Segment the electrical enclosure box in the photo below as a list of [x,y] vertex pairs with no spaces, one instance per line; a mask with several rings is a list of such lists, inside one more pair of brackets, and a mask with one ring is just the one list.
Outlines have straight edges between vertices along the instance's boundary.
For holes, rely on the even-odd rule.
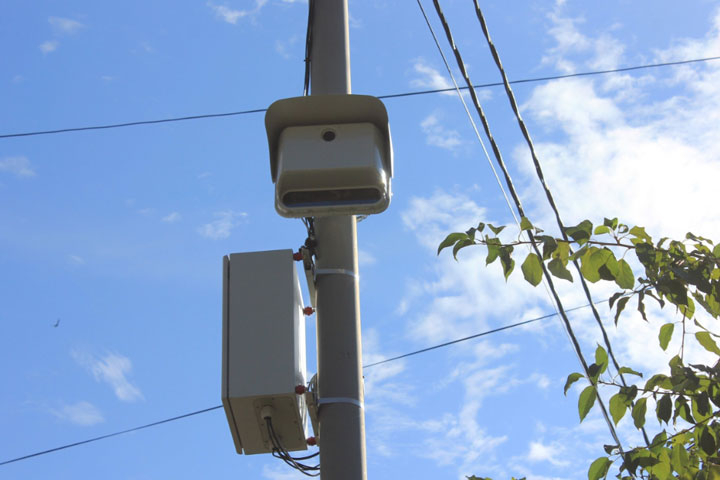
[[375,97],[359,95],[320,95],[279,100],[270,106],[265,119],[271,158],[271,171],[275,187],[275,207],[279,214],[286,217],[369,214],[382,212],[389,206],[391,195],[391,181],[393,164],[391,139],[386,110],[381,101]]
[[304,397],[295,393],[296,385],[306,385],[306,362],[303,302],[292,249],[232,254],[223,258],[223,297],[222,400],[237,453],[254,454],[273,452],[266,423],[260,414],[262,408],[269,405],[273,410],[273,427],[285,449],[291,451],[307,449],[306,407]]

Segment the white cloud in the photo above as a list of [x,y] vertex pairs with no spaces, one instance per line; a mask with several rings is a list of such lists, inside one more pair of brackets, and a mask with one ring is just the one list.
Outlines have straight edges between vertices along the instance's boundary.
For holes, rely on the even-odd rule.
[[35,171],[27,158],[23,156],[17,156],[13,157],[6,157],[0,160],[0,172],[5,171],[13,174],[19,177],[31,177],[36,175]]
[[216,220],[203,225],[198,228],[198,233],[204,237],[215,240],[225,239],[229,237],[233,228],[235,228],[239,223],[239,219],[246,217],[248,215],[243,212],[235,212],[231,210],[224,211],[215,213]]
[[71,405],[65,405],[58,409],[51,409],[50,412],[58,418],[80,426],[91,426],[105,421],[105,420],[100,410],[91,403],[86,401],[81,401]]
[[424,119],[420,125],[426,137],[426,141],[428,145],[434,146],[452,151],[458,148],[463,143],[461,140],[460,135],[456,130],[448,128],[441,124],[437,114],[431,114]]
[[65,18],[57,17],[49,17],[48,22],[54,27],[62,33],[67,34],[73,34],[85,26],[81,23],[75,20]]
[[39,45],[39,49],[41,50],[43,54],[47,54],[52,52],[56,50],[59,44],[56,40],[48,40],[50,41],[46,41]]
[[71,254],[69,256],[68,254],[68,259],[72,264],[77,265],[83,265],[87,262],[83,258],[77,255]]
[[570,463],[566,460],[562,460],[557,457],[563,457],[565,449],[563,445],[556,442],[549,444],[545,444],[540,441],[534,441],[530,443],[530,448],[527,459],[531,462],[540,462],[545,461],[557,466],[565,466]]
[[[454,87],[450,80],[443,75],[436,69],[427,64],[423,59],[417,59],[413,65],[413,69],[415,73],[421,75],[417,78],[413,79],[410,83],[412,87],[436,90],[449,89]],[[457,95],[453,90],[449,92],[443,92],[444,94]]]
[[161,219],[163,222],[170,223],[175,223],[181,220],[182,217],[181,217],[180,213],[176,212],[171,212],[171,213]]
[[255,8],[247,10],[243,10],[233,9],[224,5],[216,5],[209,1],[207,5],[215,12],[216,16],[227,23],[235,25],[239,19],[257,14],[267,2],[267,0],[256,0]]
[[71,355],[75,361],[89,371],[97,381],[107,383],[113,390],[118,399],[128,402],[133,402],[144,398],[142,392],[128,380],[127,376],[132,372],[132,363],[129,358],[119,354],[113,353],[108,353],[103,358],[98,358],[90,354],[72,350]]
[[358,262],[360,266],[367,266],[375,264],[377,261],[376,257],[366,250],[360,249],[358,252]]

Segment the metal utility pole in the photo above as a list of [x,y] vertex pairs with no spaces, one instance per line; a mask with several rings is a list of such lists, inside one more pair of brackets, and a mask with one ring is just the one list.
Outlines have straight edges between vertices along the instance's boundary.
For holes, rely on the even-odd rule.
[[[314,222],[316,239],[317,342],[318,358],[318,393],[321,403],[319,413],[321,476],[322,480],[366,480],[366,462],[360,314],[359,297],[356,222],[355,216],[317,217]],[[311,94],[351,94],[347,0],[314,0],[313,37],[311,52]]]

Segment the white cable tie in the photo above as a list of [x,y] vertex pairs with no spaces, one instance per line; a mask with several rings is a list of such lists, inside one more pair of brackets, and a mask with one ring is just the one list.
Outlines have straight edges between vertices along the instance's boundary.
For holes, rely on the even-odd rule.
[[327,268],[329,269],[320,269],[316,268],[314,272],[315,276],[324,275],[345,275],[350,276],[354,278],[358,278],[358,275],[354,271],[345,269]]
[[364,404],[358,400],[353,398],[345,397],[326,397],[317,400],[318,408],[324,404],[342,403],[351,404],[356,406],[364,410]]

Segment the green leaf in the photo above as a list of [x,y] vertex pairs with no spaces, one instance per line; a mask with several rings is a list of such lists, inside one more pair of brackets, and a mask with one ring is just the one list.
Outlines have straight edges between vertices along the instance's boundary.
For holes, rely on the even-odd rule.
[[660,328],[659,335],[659,342],[662,349],[666,350],[671,339],[674,329],[674,323],[667,323]]
[[454,244],[463,239],[468,238],[466,233],[455,232],[457,233],[452,233],[447,236],[440,244],[438,248],[437,252],[438,256],[442,250]]
[[607,254],[601,253],[599,257],[595,257],[595,253],[604,251],[603,249],[599,249],[596,247],[590,247],[581,258],[581,273],[585,279],[592,283],[595,283],[599,281],[601,277],[598,271],[599,267],[604,263],[601,259],[601,257]]
[[628,367],[622,367],[618,370],[618,374],[629,374],[636,375],[642,377],[643,377],[643,374],[632,369]]
[[547,266],[550,273],[556,277],[567,280],[573,283],[573,278],[571,273],[565,266],[561,260],[555,258],[550,261]]
[[595,235],[606,234],[610,233],[611,229],[607,226],[606,225],[603,225],[595,227],[594,232]]
[[523,216],[521,219],[520,225],[521,231],[524,231],[533,229],[533,225],[532,224],[529,220],[528,218]]
[[578,402],[578,410],[581,423],[595,403],[596,395],[595,386],[591,385],[585,388],[581,393]]
[[494,243],[487,243],[488,253],[486,259],[486,266],[494,262],[498,257],[500,253],[500,246]]
[[617,292],[610,297],[609,302],[610,309],[612,309],[613,306],[615,302],[619,298],[623,296],[624,294],[624,292]]
[[656,408],[656,414],[658,421],[668,423],[672,415],[672,401],[670,395],[666,393],[657,401]]
[[541,260],[539,258],[535,253],[530,253],[526,258],[521,267],[525,280],[528,281],[531,285],[536,286],[541,282],[543,273],[542,270]]
[[603,225],[604,225],[614,230],[617,228],[618,224],[618,219],[616,218],[611,219],[605,218],[604,219]]
[[720,349],[712,338],[709,332],[703,332],[699,332],[695,333],[695,336],[698,341],[704,348],[710,352],[717,354],[715,355],[720,355]]
[[499,255],[504,274],[505,279],[507,282],[507,279],[512,272],[515,266],[515,262],[510,255],[513,249],[512,247],[501,247]]
[[465,238],[465,239],[458,241],[453,248],[453,256],[456,261],[457,259],[457,254],[461,249],[471,245],[474,245],[474,242],[468,238]]
[[600,373],[602,373],[606,370],[608,363],[608,355],[606,351],[602,346],[598,345],[595,352],[595,356],[596,362],[600,368]]
[[624,309],[626,305],[630,298],[631,297],[621,297],[617,303],[617,307],[616,312],[614,319],[615,324],[617,325],[619,317],[621,313]]
[[651,243],[652,241],[651,237],[646,233],[644,227],[634,226],[628,233],[635,238],[631,239],[633,244],[640,243],[640,242],[645,243]]
[[553,253],[554,253],[558,246],[557,241],[553,237],[549,236],[543,236],[539,237],[536,237],[537,240],[542,242],[543,248],[543,259],[549,259]]
[[624,259],[620,259],[617,263],[618,267],[618,272],[615,277],[615,280],[619,287],[625,289],[631,289],[634,287],[635,279],[633,272],[628,263]]
[[590,237],[593,227],[592,223],[588,220],[585,220],[576,226],[572,227],[568,227],[564,229],[565,234],[569,236],[579,244],[577,245],[582,245],[588,241]]
[[607,457],[599,457],[594,461],[589,468],[588,473],[588,480],[597,480],[606,478],[609,468],[613,462]]
[[566,395],[568,390],[573,383],[574,383],[581,378],[584,378],[584,375],[580,373],[574,372],[576,373],[571,373],[567,378],[564,389],[564,394]]
[[505,230],[505,226],[496,227],[491,224],[487,224],[487,227],[497,236],[504,228]]
[[647,398],[643,397],[636,402],[632,410],[632,416],[634,421],[634,425],[639,429],[643,427],[645,423],[645,419],[647,408],[647,404],[646,406]]
[[713,249],[712,253],[716,258],[720,258],[720,243],[718,243]]
[[709,455],[717,454],[716,443],[715,439],[712,433],[711,429],[704,426],[703,426],[697,428],[701,429],[699,436],[699,442],[700,446],[705,453]]
[[611,397],[609,404],[609,409],[615,425],[619,424],[618,423],[626,413],[628,407],[627,400],[626,396],[622,393],[618,393]]

